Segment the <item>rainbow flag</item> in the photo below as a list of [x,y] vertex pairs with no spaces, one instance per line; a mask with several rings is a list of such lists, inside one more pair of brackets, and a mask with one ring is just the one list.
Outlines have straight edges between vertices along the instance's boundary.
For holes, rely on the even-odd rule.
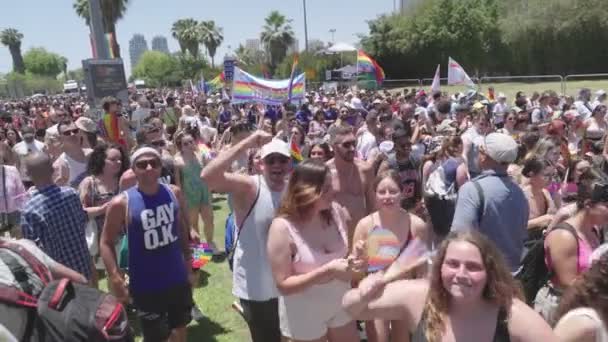
[[293,89],[293,84],[294,78],[296,74],[296,70],[298,65],[298,53],[294,54],[294,60],[292,66],[291,74],[290,76],[289,87],[288,96],[288,100],[290,103],[292,99]]
[[301,153],[300,149],[297,144],[293,139],[291,136],[290,141],[290,153],[294,164],[298,164],[299,162],[303,161],[303,157]]
[[205,83],[205,90],[208,94],[208,92],[213,92],[218,91],[223,88],[225,87],[225,80],[224,71],[217,76],[208,82]]
[[108,142],[117,143],[123,146],[126,146],[126,141],[120,137],[120,131],[119,127],[118,116],[107,113],[104,113],[98,125],[99,132],[101,136],[105,137]]
[[364,80],[375,80],[377,86],[381,85],[385,78],[385,74],[384,71],[377,62],[364,52],[359,50],[357,54],[357,70],[358,78]]
[[232,96],[232,104],[255,102],[268,105],[282,105],[289,99],[289,88],[291,83],[292,92],[291,97],[293,101],[303,101],[305,92],[305,73],[295,76],[292,83],[289,79],[277,80],[270,80],[257,77],[250,74],[237,67],[235,69]]

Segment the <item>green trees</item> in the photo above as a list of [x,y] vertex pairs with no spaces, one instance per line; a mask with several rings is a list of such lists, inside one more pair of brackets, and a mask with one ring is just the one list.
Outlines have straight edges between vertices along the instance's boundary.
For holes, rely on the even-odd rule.
[[23,59],[26,69],[30,73],[41,76],[47,76],[45,77],[55,78],[63,71],[67,68],[67,59],[57,54],[50,52],[43,48],[33,48],[29,50],[24,54]]
[[291,25],[292,20],[288,19],[277,11],[273,11],[265,19],[265,23],[260,37],[270,57],[270,66],[272,70],[275,70],[278,65],[286,56],[288,47],[294,43],[295,35]]
[[208,52],[211,62],[212,67],[215,67],[214,60],[217,48],[220,46],[224,39],[223,34],[222,28],[216,26],[213,20],[207,21],[202,21],[199,26],[200,34],[200,41],[206,48]]
[[383,16],[369,22],[369,33],[360,40],[363,48],[376,58],[390,78],[430,77],[437,64],[445,64],[449,55],[455,58],[472,74],[556,74],[600,72],[605,70],[605,59],[608,54],[608,9],[605,5],[605,0],[517,0],[509,1],[487,0],[425,0],[404,15]]
[[145,80],[146,84],[155,87],[179,84],[181,80],[179,73],[179,62],[176,57],[157,51],[146,51],[141,57],[138,63],[132,71],[133,77]]
[[7,28],[0,32],[0,42],[4,45],[8,47],[12,58],[13,64],[13,71],[17,73],[23,74],[25,71],[25,66],[23,60],[21,49],[21,43],[24,35],[17,30],[13,28]]
[[[126,12],[129,0],[100,0],[101,4],[103,23],[104,21],[104,32],[113,34],[114,38],[112,50],[116,52],[117,56],[115,57],[120,57],[120,50],[116,38],[116,23],[123,17]],[[84,19],[87,26],[90,24],[89,8],[89,4],[88,0],[75,0],[73,7],[78,16]]]
[[198,23],[195,19],[188,18],[186,19],[180,19],[174,22],[171,31],[173,37],[177,40],[181,50],[182,54],[189,53],[194,57],[199,57],[199,44],[201,39],[200,30]]

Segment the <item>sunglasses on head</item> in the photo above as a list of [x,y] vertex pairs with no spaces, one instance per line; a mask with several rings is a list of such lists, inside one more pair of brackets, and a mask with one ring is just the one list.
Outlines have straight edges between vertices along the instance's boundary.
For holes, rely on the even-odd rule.
[[73,129],[71,130],[67,130],[62,132],[62,135],[67,136],[77,135],[79,132],[79,130],[77,129]]
[[280,155],[272,155],[265,158],[264,159],[264,163],[268,165],[272,165],[276,163],[283,164],[285,164],[289,162],[290,158]]
[[153,159],[139,160],[135,162],[135,166],[139,169],[143,170],[148,168],[148,166],[149,166],[154,169],[155,169],[159,168],[161,164],[161,160],[154,158],[156,159]]

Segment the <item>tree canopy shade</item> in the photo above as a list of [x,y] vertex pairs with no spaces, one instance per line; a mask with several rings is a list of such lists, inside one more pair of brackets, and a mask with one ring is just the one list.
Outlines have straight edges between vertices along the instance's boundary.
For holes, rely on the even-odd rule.
[[383,16],[368,22],[370,32],[361,39],[362,48],[374,57],[383,67],[389,78],[431,77],[438,63],[445,64],[449,56],[454,57],[473,74],[559,74],[597,72],[605,71],[605,58],[608,54],[608,9],[604,0],[514,0],[510,1],[488,0],[427,0],[420,3],[404,15]]
[[58,74],[64,71],[68,60],[57,54],[50,52],[43,48],[37,47],[39,48],[33,48],[29,50],[24,54],[23,58],[25,65],[27,71],[33,74],[52,78],[56,78]]
[[19,73],[23,74],[25,71],[25,66],[23,60],[21,49],[21,45],[23,38],[23,34],[17,30],[13,28],[7,28],[0,32],[0,42],[4,45],[9,48],[11,55],[13,63],[13,71]]

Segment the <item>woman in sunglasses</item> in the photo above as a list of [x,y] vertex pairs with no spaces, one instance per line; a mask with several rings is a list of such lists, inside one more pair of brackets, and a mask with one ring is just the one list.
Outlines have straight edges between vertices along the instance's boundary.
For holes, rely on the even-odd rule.
[[555,323],[555,311],[561,298],[561,294],[568,288],[579,275],[590,267],[590,255],[602,242],[602,236],[596,227],[602,226],[608,219],[608,183],[597,180],[588,184],[584,183],[579,184],[577,204],[577,211],[572,217],[556,225],[545,237],[545,258],[548,269],[552,277],[539,291],[534,301],[534,308],[550,323]]
[[[90,220],[95,220],[98,231],[96,236],[100,235],[109,201],[118,193],[118,188],[120,176],[129,168],[129,162],[128,157],[122,146],[115,144],[102,144],[95,147],[88,160],[87,169],[88,176],[81,181],[79,188],[80,199]],[[89,246],[95,264],[99,263],[98,256],[98,246]],[[97,272],[94,270],[92,280],[93,286],[98,287]],[[98,244],[97,238],[94,242],[94,244]]]

